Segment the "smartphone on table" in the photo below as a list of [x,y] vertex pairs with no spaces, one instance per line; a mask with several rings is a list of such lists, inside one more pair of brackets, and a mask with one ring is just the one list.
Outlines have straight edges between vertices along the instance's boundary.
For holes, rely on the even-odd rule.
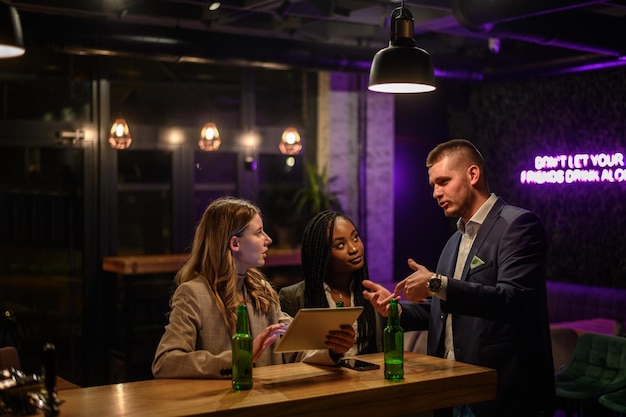
[[356,359],[343,359],[340,363],[341,366],[360,371],[380,369],[380,365]]

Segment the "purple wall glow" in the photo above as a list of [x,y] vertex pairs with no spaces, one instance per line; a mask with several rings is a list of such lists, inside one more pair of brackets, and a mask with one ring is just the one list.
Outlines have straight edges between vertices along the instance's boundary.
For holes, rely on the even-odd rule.
[[562,184],[596,182],[607,182],[611,183],[618,182],[626,182],[626,174],[624,154],[620,152],[612,153],[585,153],[535,156],[534,170],[522,170],[520,174],[520,183],[525,184]]

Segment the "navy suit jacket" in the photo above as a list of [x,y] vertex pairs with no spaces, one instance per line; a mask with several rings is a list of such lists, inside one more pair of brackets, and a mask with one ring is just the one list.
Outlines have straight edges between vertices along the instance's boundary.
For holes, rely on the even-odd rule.
[[[545,266],[547,245],[545,231],[538,217],[530,211],[508,205],[500,197],[479,229],[464,266],[460,280],[453,279],[461,235],[458,231],[449,239],[440,256],[436,272],[449,277],[445,302],[434,296],[421,305],[402,301],[401,324],[405,330],[429,329],[427,354],[444,357],[445,324],[448,314],[453,314],[453,336],[456,361],[497,369],[497,401],[470,405],[476,417],[490,416],[501,417],[541,415],[541,410],[551,417],[554,398],[554,374],[547,308]],[[485,262],[477,266],[471,266],[474,256]]]

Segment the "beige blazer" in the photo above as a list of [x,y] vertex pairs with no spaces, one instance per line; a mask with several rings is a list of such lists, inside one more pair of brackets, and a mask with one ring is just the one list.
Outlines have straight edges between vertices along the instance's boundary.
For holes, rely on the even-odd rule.
[[[206,282],[201,277],[179,285],[172,298],[171,313],[163,335],[157,348],[152,366],[152,371],[155,378],[231,378],[231,333],[227,328],[209,292]],[[251,335],[255,337],[271,324],[280,323],[290,323],[293,319],[277,307],[268,313],[259,313],[249,301],[247,305],[249,314]],[[295,360],[294,355],[275,354],[270,346],[254,365],[261,366],[280,364]]]

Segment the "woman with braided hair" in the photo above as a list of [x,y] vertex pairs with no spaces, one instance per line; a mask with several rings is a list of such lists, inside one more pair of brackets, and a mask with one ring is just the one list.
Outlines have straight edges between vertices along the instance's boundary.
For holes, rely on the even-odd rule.
[[[249,201],[225,196],[214,201],[207,207],[196,230],[190,256],[175,278],[176,289],[170,301],[169,322],[157,348],[152,367],[153,375],[157,378],[229,378],[231,374],[231,338],[235,330],[237,306],[243,303],[247,306],[251,334],[253,338],[253,361],[257,367],[288,362],[299,359],[303,355],[273,353],[269,348],[292,318],[281,311],[279,300],[275,291],[258,268],[264,265],[271,239],[264,230],[260,210]],[[330,348],[339,353],[347,351],[353,344],[355,332],[351,329],[335,333],[330,339]]]
[[[323,211],[310,220],[304,231],[301,252],[302,266],[304,278],[301,282],[282,288],[279,293],[282,310],[293,317],[300,308],[337,308],[353,306],[363,306],[364,310],[353,326],[358,336],[354,345],[345,355],[353,355],[378,352],[382,351],[382,330],[384,324],[374,310],[370,302],[364,299],[362,281],[369,279],[363,243],[356,227],[349,217],[337,211]],[[336,364],[342,357],[329,351],[327,360]]]

